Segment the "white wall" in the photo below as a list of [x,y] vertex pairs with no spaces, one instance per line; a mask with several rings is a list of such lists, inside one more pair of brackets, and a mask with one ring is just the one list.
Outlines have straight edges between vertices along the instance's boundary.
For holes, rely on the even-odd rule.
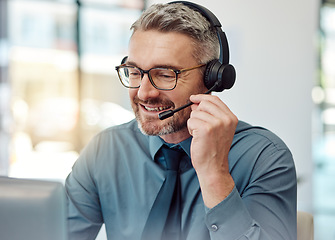
[[[319,0],[298,0],[294,1],[286,0],[277,1],[259,0],[236,0],[232,1],[226,0],[194,0],[194,2],[204,6],[211,10],[219,19],[228,38],[231,54],[231,63],[235,66],[237,73],[236,85],[229,91],[218,94],[239,118],[254,125],[260,125],[270,129],[282,138],[290,148],[294,156],[298,175],[302,180],[298,188],[298,208],[303,210],[312,211],[312,172],[313,168],[311,152],[311,135],[312,131],[311,124],[312,107],[311,94],[311,89],[317,77],[317,35]],[[151,0],[148,4],[168,1]]]

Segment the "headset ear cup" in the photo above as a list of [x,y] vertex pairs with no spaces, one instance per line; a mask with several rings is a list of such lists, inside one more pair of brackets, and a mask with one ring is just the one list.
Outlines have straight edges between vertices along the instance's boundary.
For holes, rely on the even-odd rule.
[[224,89],[228,89],[232,88],[235,82],[236,77],[236,73],[235,68],[230,64],[226,64],[228,65],[222,65],[222,70],[220,71],[221,77],[219,78],[223,79],[221,81],[222,86],[219,88],[222,88],[223,89],[219,91],[223,91]]
[[236,77],[236,73],[234,68],[233,66],[229,64],[225,65],[221,64],[219,60],[213,60],[207,64],[204,76],[204,83],[207,89],[211,89],[215,84],[217,85],[212,91],[220,92],[224,90],[225,89],[229,89],[234,85]]
[[[221,65],[219,61],[217,60],[213,60],[208,63],[207,64],[204,76],[204,84],[208,90],[209,89],[212,88],[217,80],[217,74],[216,74],[218,70],[218,65]],[[214,90],[215,92],[215,89]]]

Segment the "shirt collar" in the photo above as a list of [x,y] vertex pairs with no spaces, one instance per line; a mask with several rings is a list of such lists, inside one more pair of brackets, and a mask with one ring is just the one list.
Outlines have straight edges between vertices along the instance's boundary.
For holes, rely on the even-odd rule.
[[186,152],[189,157],[191,158],[190,153],[190,147],[192,139],[192,137],[190,137],[185,140],[177,144],[180,145],[182,149]]
[[149,136],[149,148],[150,154],[152,158],[152,160],[159,149],[160,149],[163,144],[166,144],[170,146],[177,145],[179,145],[187,154],[190,158],[190,147],[192,139],[192,137],[190,137],[187,139],[177,144],[167,144],[161,137],[157,136]]

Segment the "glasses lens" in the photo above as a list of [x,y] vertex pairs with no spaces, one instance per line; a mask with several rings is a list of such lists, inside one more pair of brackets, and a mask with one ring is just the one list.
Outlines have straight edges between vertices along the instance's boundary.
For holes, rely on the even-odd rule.
[[118,73],[121,81],[124,86],[131,88],[136,88],[140,86],[141,78],[141,72],[135,67],[123,66],[125,67],[121,67],[118,69]]
[[171,69],[159,68],[155,68],[150,70],[150,73],[152,80],[156,86],[157,87],[161,89],[170,90],[174,88],[176,84],[176,73]]

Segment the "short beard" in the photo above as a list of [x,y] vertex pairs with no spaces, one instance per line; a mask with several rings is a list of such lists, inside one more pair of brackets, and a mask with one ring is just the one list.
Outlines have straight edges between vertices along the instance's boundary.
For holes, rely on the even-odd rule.
[[[133,103],[132,102],[132,107],[135,114],[136,119],[138,123],[138,126],[142,133],[146,135],[155,136],[160,136],[169,134],[177,132],[183,129],[187,128],[187,121],[189,117],[190,113],[190,109],[185,109],[177,113],[171,117],[165,120],[162,120],[163,125],[158,125],[153,123],[158,120],[158,116],[157,118],[149,119],[142,119],[139,113],[138,107],[139,101],[136,97]],[[169,104],[174,106],[173,102],[169,103]]]
[[138,123],[138,126],[142,133],[146,135],[155,136],[160,136],[169,134],[174,133],[186,128],[187,126],[187,121],[188,117],[185,121],[178,121],[178,116],[176,115],[170,117],[169,121],[165,125],[161,127],[153,125],[150,120],[142,121],[138,113],[139,112],[135,112],[135,116]]

